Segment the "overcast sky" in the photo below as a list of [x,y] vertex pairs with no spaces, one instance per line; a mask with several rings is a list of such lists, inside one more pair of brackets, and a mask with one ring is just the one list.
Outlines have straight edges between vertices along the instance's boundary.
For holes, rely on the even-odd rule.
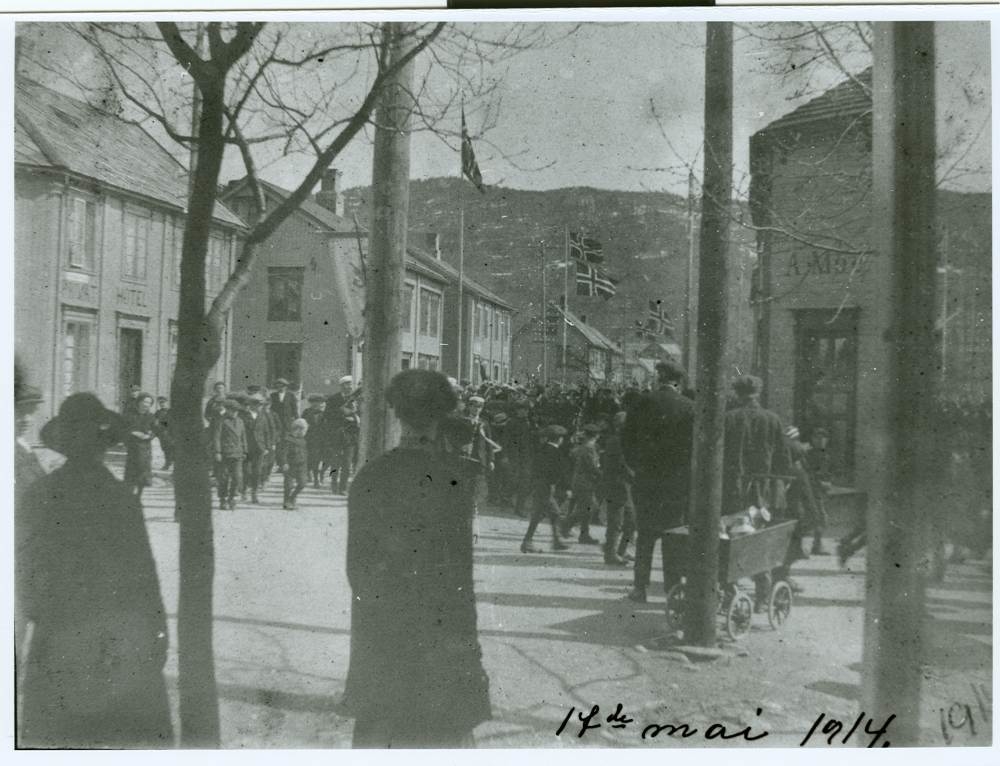
[[[700,23],[649,22],[616,24],[587,23],[552,46],[525,51],[483,75],[499,79],[500,108],[495,126],[475,146],[485,183],[526,189],[584,186],[613,189],[686,191],[686,164],[693,164],[699,176],[703,117],[704,25]],[[938,22],[937,29],[939,147],[966,166],[982,169],[948,184],[950,188],[981,191],[990,190],[990,26],[984,22]],[[809,67],[809,94],[795,98],[806,74],[781,79],[763,70],[776,49],[737,30],[734,54],[734,158],[739,188],[745,194],[749,136],[844,77],[836,66]],[[422,178],[459,174],[459,152],[431,133],[418,133],[412,138],[411,177]],[[371,143],[361,135],[336,161],[346,188],[371,183]],[[296,187],[309,162],[304,158],[291,157],[263,167],[262,176],[285,187]],[[76,39],[62,43],[51,33],[44,40],[47,54],[65,56],[77,71],[88,66],[88,54]],[[855,72],[870,64],[865,54],[840,51],[845,69]],[[484,103],[467,102],[471,133],[481,132]],[[223,166],[223,181],[245,173],[236,155]],[[458,113],[454,113],[450,130],[458,131]],[[553,37],[569,28],[553,24]]]
[[[506,155],[516,155],[517,167],[505,161],[500,152],[481,142],[476,150],[486,183],[525,189],[543,189],[576,186],[636,190],[664,190],[685,194],[684,166],[699,157],[703,119],[704,27],[701,23],[645,23],[615,25],[589,24],[550,48],[525,52],[509,63],[509,73],[502,86],[502,105],[497,126],[487,136]],[[980,166],[984,171],[949,184],[953,188],[980,191],[990,190],[990,31],[986,23],[947,22],[938,24],[938,115],[940,143],[954,145],[957,131],[964,131],[969,152],[962,164]],[[795,78],[783,84],[762,71],[763,44],[737,32],[734,60],[734,158],[738,177],[747,170],[749,136],[808,98],[794,99]],[[459,156],[438,138],[425,133],[412,138],[411,177],[425,178],[459,173]],[[371,183],[371,145],[366,141],[357,143],[338,161],[346,187]],[[290,186],[297,174],[290,167],[270,174],[273,181]],[[844,77],[831,67],[817,74],[820,84],[833,85]],[[868,64],[860,56],[844,62],[856,70]],[[660,117],[666,139],[653,116],[651,101]],[[470,116],[470,131],[480,128]]]

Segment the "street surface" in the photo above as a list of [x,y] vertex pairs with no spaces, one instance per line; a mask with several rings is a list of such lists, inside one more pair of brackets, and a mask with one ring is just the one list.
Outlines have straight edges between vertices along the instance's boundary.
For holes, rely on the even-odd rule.
[[[476,729],[481,747],[638,746],[710,746],[702,734],[711,723],[722,723],[730,734],[750,725],[752,733],[771,732],[758,745],[798,745],[821,713],[844,722],[845,734],[859,714],[864,553],[840,571],[833,556],[815,556],[798,564],[792,573],[806,591],[797,597],[789,622],[777,633],[768,626],[766,615],[755,615],[751,634],[720,658],[702,663],[665,647],[662,587],[655,574],[647,606],[625,601],[631,570],[604,567],[599,546],[573,545],[569,552],[522,555],[517,548],[526,522],[500,509],[487,508],[481,513],[476,554],[476,581],[480,634],[496,719]],[[258,506],[245,504],[233,512],[213,510],[216,533],[215,641],[224,748],[348,748],[353,721],[337,711],[349,660],[350,594],[345,572],[346,501],[324,490],[306,489],[295,512],[281,510],[280,477],[273,477]],[[975,562],[950,566],[944,583],[928,590],[923,736],[927,745],[965,745],[990,743],[992,647],[991,564]],[[172,693],[176,694],[177,535],[170,484],[160,478],[144,495],[146,518],[171,624],[171,653],[166,670]],[[700,732],[684,741],[664,735],[643,742],[643,727],[652,724],[688,724]],[[601,726],[579,737],[579,719],[555,736],[569,709],[588,711],[597,704]],[[617,730],[606,721],[619,702],[632,722]],[[851,745],[868,745],[863,722]],[[740,738],[727,744],[750,746]],[[810,744],[826,743],[816,734]]]

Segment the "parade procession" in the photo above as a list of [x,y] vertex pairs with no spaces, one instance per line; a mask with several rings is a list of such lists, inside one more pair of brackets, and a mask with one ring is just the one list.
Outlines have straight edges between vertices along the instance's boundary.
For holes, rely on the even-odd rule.
[[974,746],[992,744],[992,260],[990,24],[986,13],[939,21],[875,21],[802,12],[803,21],[671,20],[657,22],[467,21],[456,11],[410,20],[160,20],[17,21],[14,82],[14,673],[11,740],[17,750],[135,749]]

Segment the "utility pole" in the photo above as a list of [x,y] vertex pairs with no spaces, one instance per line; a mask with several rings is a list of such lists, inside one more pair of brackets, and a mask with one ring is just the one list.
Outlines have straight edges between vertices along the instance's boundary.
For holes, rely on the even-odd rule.
[[[364,416],[362,420],[361,462],[378,456],[395,444],[397,433],[396,419],[388,412],[385,395],[389,381],[400,370],[401,348],[401,299],[404,277],[409,198],[410,150],[410,122],[413,105],[411,91],[413,67],[411,62],[399,70],[387,84],[377,107],[374,140],[370,257],[367,266],[366,303],[366,342],[363,360],[364,400]],[[411,45],[409,23],[384,22],[381,33],[389,38],[388,66],[399,60]]]
[[886,379],[892,387],[886,401],[886,442],[882,481],[868,515],[868,554],[864,637],[863,710],[882,722],[895,715],[888,737],[894,747],[918,745],[922,677],[925,555],[929,548],[929,520],[934,500],[934,439],[931,401],[939,383],[935,337],[935,164],[936,158],[934,25],[930,22],[894,22],[874,24],[873,131],[872,151],[877,252],[887,261],[890,295],[884,336],[889,350]]
[[728,226],[732,188],[732,24],[728,22],[710,22],[706,24],[704,162],[698,291],[698,370],[691,500],[689,512],[690,554],[687,578],[685,640],[693,645],[714,646],[717,599],[718,525],[721,512],[725,401],[723,361],[726,347],[728,287]]
[[541,315],[542,337],[542,384],[548,386],[548,308],[547,285],[547,266],[544,240],[540,244],[542,270],[541,268],[542,282],[542,310]]
[[689,380],[693,380],[694,374],[693,366],[695,359],[693,352],[693,325],[695,284],[694,280],[696,207],[695,202],[695,177],[692,169],[688,177],[687,220],[688,227],[687,236],[688,252],[686,278],[686,302],[683,347],[683,365],[687,373]]

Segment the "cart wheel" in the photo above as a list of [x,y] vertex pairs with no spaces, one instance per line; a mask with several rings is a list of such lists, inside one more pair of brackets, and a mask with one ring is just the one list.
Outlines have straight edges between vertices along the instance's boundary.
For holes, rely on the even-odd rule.
[[740,592],[731,599],[726,613],[726,630],[729,637],[734,641],[742,639],[749,632],[753,613],[753,602],[747,594]]
[[666,598],[666,615],[668,627],[671,631],[676,631],[683,628],[685,608],[685,589],[683,583],[676,583],[668,592]]
[[792,592],[789,583],[783,580],[779,580],[772,587],[768,605],[768,618],[772,629],[779,629],[789,618],[793,600]]

